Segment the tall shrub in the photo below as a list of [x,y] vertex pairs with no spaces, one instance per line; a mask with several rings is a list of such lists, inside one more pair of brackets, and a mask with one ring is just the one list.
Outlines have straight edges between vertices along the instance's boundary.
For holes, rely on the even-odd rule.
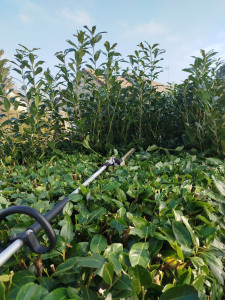
[[215,59],[215,52],[211,51],[207,53],[203,50],[201,50],[201,57],[194,57],[194,62],[190,68],[184,69],[189,75],[182,85],[178,86],[178,92],[181,97],[183,108],[183,119],[185,126],[185,134],[188,139],[188,142],[193,146],[202,151],[213,151],[221,154],[225,149],[225,85],[223,80],[217,76],[216,77],[217,71],[221,64],[221,61]]

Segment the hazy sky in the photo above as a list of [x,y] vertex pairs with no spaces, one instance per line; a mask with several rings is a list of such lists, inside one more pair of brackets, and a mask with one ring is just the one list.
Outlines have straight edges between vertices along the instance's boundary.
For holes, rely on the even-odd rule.
[[159,77],[158,81],[163,83],[170,82],[181,82],[187,75],[181,70],[187,67],[193,60],[191,56],[200,55],[199,49],[209,50],[213,49],[219,52],[219,56],[225,60],[225,0],[152,0],[44,0],[0,0],[0,26],[1,30],[0,47],[5,50],[5,57],[12,60],[19,43],[25,45],[29,48],[37,47],[41,48],[39,54],[40,58],[46,61],[45,68],[53,69],[58,60],[54,57],[55,52],[65,49],[70,46],[66,43],[66,39],[73,39],[72,35],[84,25],[97,26],[97,31],[107,31],[103,38],[111,43],[118,42],[117,49],[124,57],[134,52],[138,43],[146,40],[149,44],[159,43],[161,48],[165,50],[163,66],[165,70]]

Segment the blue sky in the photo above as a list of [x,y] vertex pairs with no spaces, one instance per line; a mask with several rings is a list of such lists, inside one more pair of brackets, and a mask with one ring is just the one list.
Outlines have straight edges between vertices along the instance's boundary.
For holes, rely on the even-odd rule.
[[178,83],[186,78],[186,73],[181,70],[187,67],[194,60],[190,57],[200,55],[199,49],[204,49],[208,51],[213,49],[219,52],[219,56],[225,60],[225,0],[152,0],[62,0],[0,0],[0,26],[1,30],[0,49],[5,49],[5,57],[12,60],[19,43],[25,45],[29,48],[37,47],[41,49],[39,53],[40,58],[46,61],[45,68],[49,67],[53,70],[57,60],[54,55],[56,51],[65,50],[68,46],[66,39],[72,39],[73,34],[85,25],[91,26],[96,25],[98,31],[107,31],[103,38],[111,43],[118,42],[117,50],[125,57],[134,52],[138,43],[146,40],[149,44],[159,43],[161,48],[166,50],[163,63],[164,71],[159,77],[158,81],[165,83],[169,81]]

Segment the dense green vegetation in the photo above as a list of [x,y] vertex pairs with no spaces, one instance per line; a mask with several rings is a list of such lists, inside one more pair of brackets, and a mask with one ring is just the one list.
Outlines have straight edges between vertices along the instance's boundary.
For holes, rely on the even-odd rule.
[[[40,256],[33,254],[25,247],[0,270],[0,295],[6,294],[6,299],[106,299],[121,299],[174,299],[175,295],[189,295],[189,299],[211,299],[222,299],[224,283],[224,273],[225,241],[224,222],[225,204],[224,200],[225,192],[225,164],[221,160],[194,154],[184,154],[180,148],[161,155],[155,146],[134,154],[125,167],[110,168],[88,188],[82,187],[80,195],[70,195],[70,201],[64,209],[63,216],[59,216],[52,222],[58,238],[57,245],[51,252]],[[98,169],[99,159],[96,155],[62,155],[61,159],[54,157],[50,160],[27,166],[12,165],[8,163],[2,164],[0,181],[1,199],[1,208],[17,204],[27,205],[35,208],[44,213],[54,206],[58,200],[71,192]],[[6,242],[11,234],[17,233],[29,227],[33,221],[28,217],[20,215],[10,217],[0,225],[0,239]],[[41,241],[48,243],[45,234]],[[26,294],[31,298],[24,298]]]
[[[35,255],[26,246],[0,269],[0,300],[22,300],[26,299],[41,300],[88,299],[169,300],[179,296],[183,299],[222,299],[224,293],[225,221],[225,165],[223,160],[225,148],[225,93],[224,66],[221,60],[215,58],[216,52],[200,50],[200,57],[193,57],[193,63],[186,70],[188,77],[182,84],[168,84],[168,91],[160,92],[154,84],[162,70],[160,64],[164,51],[156,44],[140,43],[134,53],[125,59],[116,50],[117,43],[102,42],[103,32],[97,33],[95,27],[86,28],[74,35],[72,40],[67,40],[71,48],[55,53],[59,61],[55,77],[38,57],[36,48],[30,50],[22,45],[16,50],[14,68],[21,78],[22,85],[17,94],[13,93],[7,60],[0,59],[0,210],[15,204],[33,207],[43,214],[48,211],[60,200],[81,185],[81,193],[69,196],[71,201],[65,206],[62,214],[52,221],[57,237],[57,245],[50,253]],[[96,171],[108,155],[123,153],[132,147],[137,147],[137,151],[124,167],[110,168],[88,188],[80,184]],[[0,234],[1,246],[7,246],[10,237],[30,227],[34,220],[24,215],[14,215],[0,221]],[[43,244],[48,245],[47,236],[40,233],[39,238]]]
[[[15,161],[23,162],[36,155],[43,157],[47,153],[63,148],[69,151],[81,143],[101,153],[105,154],[114,147],[118,148],[138,146],[146,148],[151,144],[156,144],[163,147],[172,148],[183,145],[188,149],[195,148],[199,151],[204,151],[216,155],[222,155],[225,148],[225,85],[222,71],[222,61],[215,58],[215,52],[211,51],[207,53],[201,49],[201,57],[195,57],[192,65],[185,70],[189,75],[183,83],[178,85],[172,84],[167,92],[159,92],[152,82],[156,80],[162,69],[160,65],[164,51],[160,49],[158,44],[150,45],[146,42],[140,44],[133,54],[124,59],[116,50],[116,43],[111,44],[107,41],[101,45],[103,33],[97,33],[95,26],[90,29],[86,27],[84,31],[80,30],[73,36],[73,40],[67,40],[71,48],[55,53],[58,60],[56,77],[52,75],[51,70],[43,70],[44,62],[38,58],[36,48],[30,50],[21,45],[16,51],[14,65],[14,70],[21,77],[22,87],[17,96],[9,97],[11,90],[7,89],[5,76],[0,71],[0,108],[2,120],[0,127],[0,138],[1,156],[10,153]],[[117,78],[125,77],[129,85],[125,85]],[[99,83],[99,78],[104,81],[103,85]],[[13,108],[15,114],[9,114]],[[82,70],[89,69],[89,73]],[[18,109],[24,108],[24,112]],[[6,63],[5,59],[2,64]]]

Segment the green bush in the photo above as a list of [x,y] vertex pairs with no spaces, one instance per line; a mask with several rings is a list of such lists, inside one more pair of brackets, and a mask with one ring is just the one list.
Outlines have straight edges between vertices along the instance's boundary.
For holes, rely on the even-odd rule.
[[[0,80],[0,99],[1,115],[4,119],[0,126],[0,138],[1,156],[8,152],[18,161],[23,162],[30,158],[44,156],[49,152],[64,148],[70,149],[77,148],[82,144],[100,153],[104,154],[115,147],[122,148],[129,145],[147,148],[148,144],[156,144],[161,147],[174,148],[183,145],[190,149],[194,147],[199,151],[207,151],[212,154],[223,154],[225,147],[225,122],[224,118],[225,96],[225,87],[224,80],[216,75],[221,66],[220,60],[214,60],[215,52],[206,53],[201,49],[201,57],[196,57],[190,69],[185,69],[190,75],[181,85],[170,85],[167,92],[160,92],[153,83],[157,78],[162,69],[160,65],[164,51],[160,49],[158,44],[150,45],[146,42],[139,44],[133,55],[129,55],[126,62],[116,50],[116,43],[111,44],[107,41],[99,48],[104,32],[97,33],[95,26],[90,29],[85,26],[85,30],[80,30],[73,36],[73,40],[67,40],[71,48],[55,53],[59,62],[57,66],[58,72],[54,77],[49,69],[43,70],[43,61],[38,59],[36,47],[31,50],[21,45],[16,51],[14,65],[14,71],[20,75],[23,83],[18,96],[10,97],[2,76]],[[10,109],[14,109],[17,113],[14,117],[9,114]],[[126,85],[123,84],[122,78],[126,79]],[[23,111],[18,109],[22,107]]]
[[[57,235],[57,244],[54,250],[40,256],[32,253],[25,247],[0,269],[0,299],[45,299],[147,299],[174,299],[183,295],[183,299],[222,299],[224,284],[224,263],[225,251],[224,218],[225,208],[224,201],[225,191],[224,178],[225,164],[221,160],[210,157],[205,159],[202,155],[184,154],[179,147],[173,153],[166,150],[167,155],[159,155],[159,149],[155,146],[149,148],[147,152],[139,152],[130,159],[125,167],[110,168],[97,180],[92,183],[90,187],[81,187],[81,193],[69,196],[70,201],[65,207],[62,215],[51,221]],[[78,154],[72,156],[63,154],[61,158],[57,157],[25,167],[18,165],[10,165],[9,158],[1,168],[0,183],[0,208],[18,204],[27,205],[39,210],[43,214],[53,207],[59,200],[76,188],[98,168],[99,157],[95,155],[89,156]],[[0,223],[0,239],[6,246],[10,235],[23,231],[32,224],[32,220],[26,216],[20,215],[8,218]],[[49,244],[45,234],[41,239],[44,244]]]

